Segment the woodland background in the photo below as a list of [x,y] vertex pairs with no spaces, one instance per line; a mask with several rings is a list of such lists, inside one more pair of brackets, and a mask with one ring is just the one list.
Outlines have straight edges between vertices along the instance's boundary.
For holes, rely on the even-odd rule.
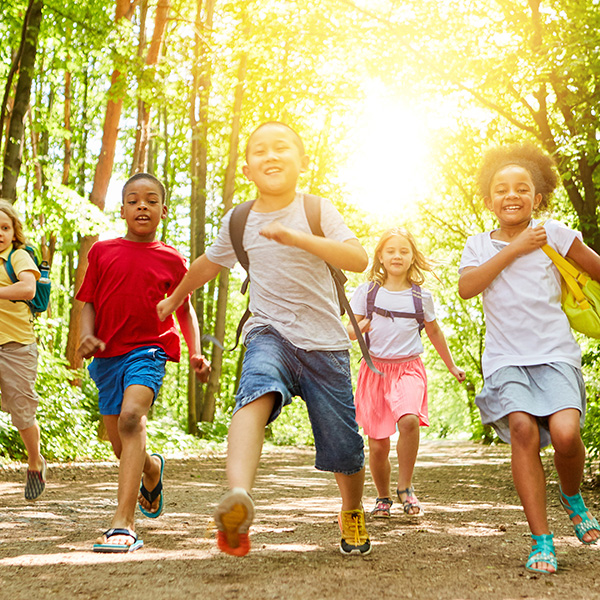
[[[85,272],[87,252],[95,240],[124,234],[119,214],[120,187],[133,172],[150,171],[166,184],[169,209],[160,237],[193,260],[213,241],[223,215],[232,205],[253,197],[253,188],[241,175],[245,139],[258,124],[269,119],[286,121],[301,133],[312,161],[300,188],[332,199],[369,251],[392,219],[411,228],[423,249],[437,261],[436,276],[427,282],[436,297],[437,312],[456,361],[468,372],[465,386],[456,385],[427,341],[425,359],[429,375],[431,426],[426,434],[439,437],[463,436],[492,443],[495,436],[481,425],[473,397],[480,388],[484,328],[480,300],[461,301],[457,293],[457,266],[467,237],[494,225],[478,195],[474,179],[483,152],[492,145],[530,139],[554,156],[563,181],[552,208],[552,216],[583,232],[586,243],[600,252],[599,219],[600,0],[444,0],[138,0],[0,0],[0,160],[2,197],[14,203],[26,222],[28,236],[52,266],[53,291],[50,309],[36,319],[40,353],[38,386],[44,455],[57,460],[110,457],[109,447],[98,434],[96,391],[77,352],[79,305],[72,300]],[[247,300],[239,294],[240,273],[235,268],[193,295],[213,369],[209,383],[202,387],[190,378],[185,355],[180,364],[169,364],[165,384],[149,421],[150,446],[181,456],[220,446],[226,436],[243,349],[222,352],[233,345],[234,330]],[[432,115],[426,133],[429,150],[421,169],[411,174],[401,171],[419,141],[410,128],[405,135],[396,135],[393,116],[376,131],[378,144],[360,149],[372,158],[356,166],[354,135],[374,84],[387,95]],[[581,337],[588,394],[588,415],[584,434],[591,470],[600,455],[599,342]],[[267,432],[274,444],[311,444],[311,431],[302,403],[296,401]],[[354,191],[342,175],[346,164],[364,172],[384,209],[370,210],[354,201]],[[0,455],[13,459],[23,456],[19,437],[4,413],[0,417]],[[362,276],[351,277],[349,294]]]

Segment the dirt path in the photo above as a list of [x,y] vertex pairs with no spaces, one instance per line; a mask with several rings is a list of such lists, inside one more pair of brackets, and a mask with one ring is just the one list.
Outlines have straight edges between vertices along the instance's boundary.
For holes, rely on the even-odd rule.
[[[146,546],[132,555],[97,555],[90,551],[94,539],[107,525],[115,504],[117,470],[115,464],[52,465],[48,489],[36,504],[25,504],[22,495],[23,470],[0,469],[0,597],[4,600],[125,598],[129,600],[201,598],[230,599],[407,599],[519,599],[528,598],[600,599],[600,547],[585,547],[578,542],[557,499],[557,487],[549,461],[547,472],[551,474],[549,515],[557,547],[560,573],[550,577],[531,575],[522,567],[530,549],[526,523],[511,482],[508,447],[489,448],[462,442],[424,442],[419,458],[415,482],[427,513],[420,520],[401,515],[396,506],[391,521],[367,522],[374,547],[372,554],[366,558],[344,557],[339,553],[336,514],[340,503],[332,476],[313,470],[313,453],[311,449],[267,448],[254,494],[258,513],[252,531],[253,550],[246,558],[232,558],[216,551],[210,515],[224,487],[223,457],[187,460],[168,460],[165,472],[166,513],[157,520],[138,518],[138,530]],[[599,514],[598,494],[586,493],[588,504]],[[369,479],[365,495],[368,508],[374,500],[374,489]]]

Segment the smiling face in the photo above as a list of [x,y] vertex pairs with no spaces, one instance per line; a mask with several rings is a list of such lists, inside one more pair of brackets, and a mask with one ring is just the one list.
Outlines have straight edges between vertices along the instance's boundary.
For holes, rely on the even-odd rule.
[[305,170],[308,164],[308,157],[302,152],[297,133],[282,124],[270,123],[259,128],[252,134],[248,144],[246,159],[247,163],[243,168],[244,175],[257,186],[260,196],[279,199],[292,200],[295,194],[296,184],[300,173]]
[[528,227],[533,211],[539,206],[542,199],[542,194],[536,194],[531,175],[527,169],[517,165],[507,165],[496,172],[491,181],[489,196],[484,199],[487,207],[497,216],[501,228]]
[[127,222],[127,232],[125,239],[138,242],[150,242],[154,241],[157,229],[162,219],[166,218],[167,208],[163,201],[161,190],[155,182],[146,178],[140,178],[126,184],[123,196],[123,204],[121,208],[121,216]]
[[391,277],[398,278],[406,278],[414,259],[414,254],[411,244],[407,238],[402,235],[397,234],[390,237],[384,244],[379,253],[378,257],[387,274],[386,280]]
[[2,252],[12,245],[12,244],[15,239],[15,234],[13,222],[12,220],[4,211],[0,210],[0,252]]

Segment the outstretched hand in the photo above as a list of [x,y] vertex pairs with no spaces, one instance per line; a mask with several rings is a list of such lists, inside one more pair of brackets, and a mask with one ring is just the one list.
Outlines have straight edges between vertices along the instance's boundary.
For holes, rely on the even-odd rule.
[[208,381],[211,370],[210,362],[206,360],[202,354],[195,354],[190,357],[190,366],[194,371],[197,378],[201,383],[205,383]]
[[259,233],[264,237],[284,245],[294,246],[296,241],[297,231],[287,227],[278,221],[273,221],[261,229]]
[[96,337],[92,335],[85,335],[81,340],[80,347],[79,345],[78,351],[81,356],[86,359],[94,355],[96,352],[105,350],[106,345],[103,341]]

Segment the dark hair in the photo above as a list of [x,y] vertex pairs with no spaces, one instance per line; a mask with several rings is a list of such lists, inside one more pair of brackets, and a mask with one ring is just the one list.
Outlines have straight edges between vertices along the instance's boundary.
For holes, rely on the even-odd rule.
[[126,192],[126,188],[132,183],[138,180],[142,179],[146,179],[156,184],[160,191],[161,196],[161,200],[163,204],[165,203],[166,191],[164,186],[161,181],[154,176],[148,173],[142,172],[135,174],[128,179],[124,185],[122,191],[122,200],[124,203]]
[[272,125],[279,126],[291,131],[294,136],[294,141],[300,152],[301,156],[305,156],[305,149],[304,144],[299,134],[291,127],[285,123],[277,121],[268,121],[261,124],[253,130],[248,139],[245,151],[245,156],[247,161],[250,143],[254,134],[264,127]]
[[478,181],[480,192],[483,197],[489,197],[492,179],[499,170],[509,165],[517,165],[527,170],[532,179],[536,194],[540,193],[542,197],[538,210],[547,208],[551,196],[559,182],[559,177],[554,160],[532,143],[522,143],[498,147],[490,150],[485,154],[480,171]]

